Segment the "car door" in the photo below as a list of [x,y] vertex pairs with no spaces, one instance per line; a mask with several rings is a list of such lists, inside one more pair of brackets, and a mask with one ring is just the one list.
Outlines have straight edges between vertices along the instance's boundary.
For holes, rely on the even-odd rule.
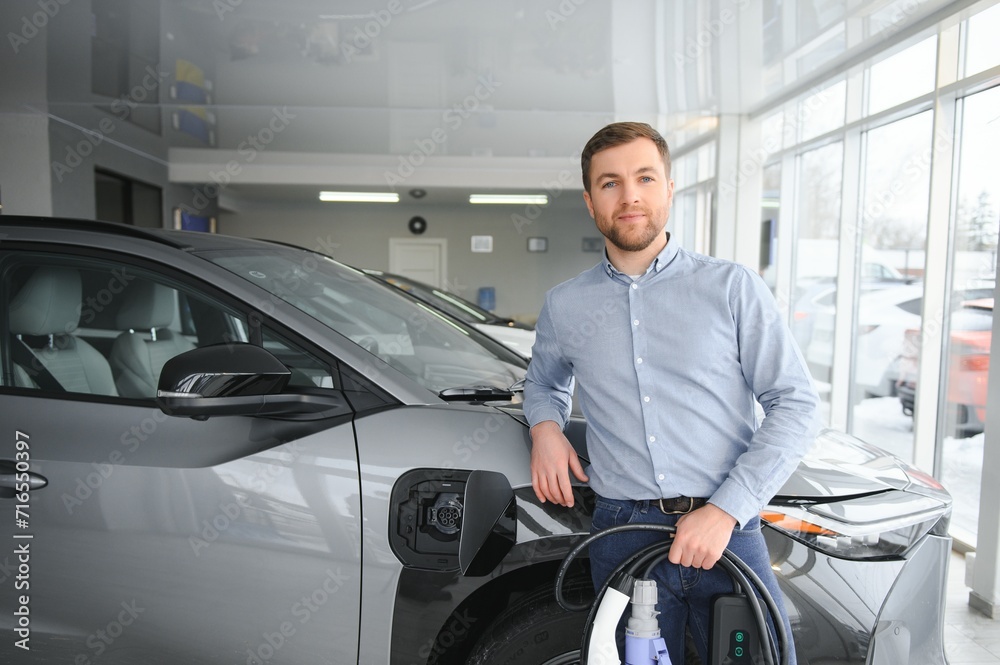
[[[361,545],[358,464],[349,402],[314,421],[220,415],[202,419],[168,416],[157,407],[151,395],[138,395],[123,377],[143,370],[122,346],[161,356],[211,344],[256,343],[292,365],[292,381],[337,396],[345,393],[345,380],[334,361],[299,340],[278,322],[249,317],[253,309],[231,299],[218,286],[191,282],[180,269],[132,263],[130,258],[105,254],[99,258],[26,250],[0,254],[0,340],[2,355],[0,475],[0,628],[0,662],[202,663],[356,662],[358,649]],[[147,331],[133,324],[147,315],[143,299],[130,305],[129,293],[148,282],[159,292],[155,326]],[[168,335],[176,346],[160,346]],[[154,369],[164,358],[151,358]]]

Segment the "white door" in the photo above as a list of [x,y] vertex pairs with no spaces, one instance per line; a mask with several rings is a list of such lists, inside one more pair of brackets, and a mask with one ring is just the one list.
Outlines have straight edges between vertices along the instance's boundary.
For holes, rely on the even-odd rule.
[[437,288],[443,288],[446,282],[447,239],[443,238],[412,239],[408,238],[389,238],[389,272],[429,284]]

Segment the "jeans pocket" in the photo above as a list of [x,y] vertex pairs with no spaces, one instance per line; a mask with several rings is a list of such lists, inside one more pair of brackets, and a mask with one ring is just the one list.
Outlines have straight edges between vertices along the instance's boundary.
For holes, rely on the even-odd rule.
[[620,505],[598,498],[595,503],[595,509],[592,518],[592,531],[599,531],[616,525],[617,521],[622,509]]

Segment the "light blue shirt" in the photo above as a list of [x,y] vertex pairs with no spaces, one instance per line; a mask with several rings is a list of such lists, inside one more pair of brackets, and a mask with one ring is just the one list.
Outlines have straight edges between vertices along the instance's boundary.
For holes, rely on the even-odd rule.
[[[548,291],[541,311],[525,386],[525,413],[531,426],[550,419],[564,427],[569,416],[575,376],[581,409],[588,422],[587,441],[591,465],[586,469],[592,489],[603,497],[634,500],[682,496],[705,497],[745,525],[782,486],[813,442],[817,430],[816,413],[818,399],[800,353],[767,287],[757,274],[742,265],[688,252],[669,237],[667,245],[638,280],[619,272],[607,260]],[[754,397],[766,415],[758,427]]]

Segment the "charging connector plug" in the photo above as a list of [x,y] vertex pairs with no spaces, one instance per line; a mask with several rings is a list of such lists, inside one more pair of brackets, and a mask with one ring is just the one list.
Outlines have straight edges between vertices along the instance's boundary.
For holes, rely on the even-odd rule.
[[659,613],[656,609],[657,595],[656,583],[652,580],[637,580],[633,588],[631,604],[632,610],[627,623],[625,642],[625,665],[671,665],[664,641],[661,636],[657,617]]

